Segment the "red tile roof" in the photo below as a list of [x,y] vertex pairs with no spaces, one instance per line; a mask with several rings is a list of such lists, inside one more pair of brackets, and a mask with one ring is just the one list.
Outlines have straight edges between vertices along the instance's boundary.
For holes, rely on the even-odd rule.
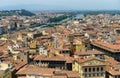
[[[50,68],[42,68],[38,66],[31,65],[27,65],[25,66],[19,70],[16,74],[19,75],[27,75],[25,74],[29,75],[33,75],[37,76],[35,75],[40,76],[45,76],[54,78],[80,78],[78,72],[73,71],[61,70],[58,69],[58,70]],[[19,76],[18,75],[18,77],[19,77]],[[65,76],[66,76],[67,77],[65,77]]]
[[36,60],[40,60],[53,61],[66,61],[68,63],[72,63],[74,59],[75,58],[73,58],[69,56],[53,56],[49,57],[45,55],[38,55],[33,59]]
[[37,66],[31,65],[27,65],[25,66],[19,70],[16,74],[21,75],[29,74],[30,75],[35,75],[48,76],[48,77],[53,75],[53,73],[54,69],[48,68],[42,68]]
[[88,61],[95,60],[101,61],[105,63],[105,61],[100,59],[101,58],[95,57],[91,57],[87,58],[83,59],[85,58],[76,58],[75,60],[80,63],[83,63]]
[[75,55],[88,55],[92,54],[90,55],[95,54],[103,54],[105,53],[95,50],[88,50],[86,51],[85,51],[81,52],[83,51],[79,52],[75,52]]
[[110,69],[110,70],[106,72],[108,72],[112,75],[120,75],[120,69]]
[[16,63],[15,65],[15,69],[18,70],[22,67],[28,64],[25,62],[19,62],[21,63]]
[[93,45],[103,48],[107,50],[110,50],[112,52],[119,52],[120,50],[120,45],[118,44],[112,44],[106,43],[102,41],[95,41],[97,42],[92,42]]

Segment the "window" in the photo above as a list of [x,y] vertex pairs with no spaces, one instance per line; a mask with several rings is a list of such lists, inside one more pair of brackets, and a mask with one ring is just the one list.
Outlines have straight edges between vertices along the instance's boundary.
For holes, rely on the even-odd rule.
[[103,76],[103,73],[101,73],[101,76]]
[[99,76],[99,73],[97,73],[97,76]]
[[103,67],[101,67],[101,71],[103,71]]
[[98,66],[97,71],[99,71],[99,67]]
[[96,60],[96,64],[99,64],[98,60],[97,62]]
[[93,68],[93,72],[95,72],[95,68]]
[[91,77],[91,74],[89,74],[89,77]]
[[85,72],[87,72],[87,68],[85,68]]
[[95,77],[95,74],[93,74],[93,77]]
[[87,74],[85,74],[85,77],[87,77]]
[[89,68],[89,72],[91,72],[91,68]]

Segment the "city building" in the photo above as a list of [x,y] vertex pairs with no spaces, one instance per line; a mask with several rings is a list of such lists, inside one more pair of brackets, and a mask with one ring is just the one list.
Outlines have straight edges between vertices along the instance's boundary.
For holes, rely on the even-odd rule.
[[49,68],[42,68],[37,66],[31,65],[27,65],[25,66],[19,70],[16,74],[17,74],[17,78],[37,78],[35,77],[42,78],[80,78],[79,74],[77,72],[71,71],[62,70]]
[[74,62],[72,68],[73,71],[78,71],[80,75],[80,78],[105,78],[106,76],[106,66],[105,61],[100,59],[96,57],[90,57],[85,59],[83,58],[77,58]]
[[59,55],[53,56],[49,56],[51,57],[44,55],[38,55],[36,56],[35,56],[34,60],[34,64],[42,67],[56,68],[62,69],[71,70],[72,70],[72,63],[74,59],[75,58],[73,58],[69,56],[57,56]]

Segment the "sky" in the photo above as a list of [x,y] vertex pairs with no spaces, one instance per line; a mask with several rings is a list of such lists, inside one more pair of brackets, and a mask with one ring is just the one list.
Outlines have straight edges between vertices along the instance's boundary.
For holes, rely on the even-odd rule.
[[35,10],[120,10],[120,0],[0,0],[0,10],[7,10],[16,9],[20,9]]

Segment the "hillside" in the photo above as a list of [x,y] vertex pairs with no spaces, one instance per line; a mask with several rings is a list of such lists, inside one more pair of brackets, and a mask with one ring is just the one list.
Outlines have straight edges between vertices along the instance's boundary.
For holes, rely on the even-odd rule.
[[0,11],[0,16],[10,16],[14,15],[27,16],[31,16],[35,15],[35,14],[29,11],[25,10],[11,10],[7,11],[9,10],[3,10],[5,11]]

